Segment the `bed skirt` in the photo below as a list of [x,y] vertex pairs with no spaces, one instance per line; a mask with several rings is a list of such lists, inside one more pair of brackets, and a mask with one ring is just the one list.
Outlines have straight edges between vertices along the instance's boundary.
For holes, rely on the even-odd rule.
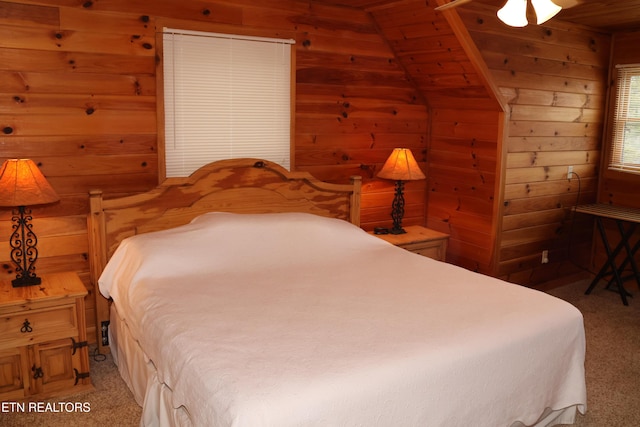
[[121,319],[114,304],[111,304],[109,335],[111,353],[114,361],[122,378],[132,393],[137,403],[143,410],[139,426],[171,426],[188,427],[192,426],[187,410],[183,407],[174,408],[171,397],[172,392],[170,388],[158,380],[156,369],[139,345],[138,341],[132,338],[125,321]]
[[[163,426],[192,427],[192,423],[187,409],[183,405],[175,409],[172,403],[172,390],[163,383],[159,381],[154,364],[146,355],[138,343],[129,333],[126,322],[120,317],[114,304],[112,304],[109,334],[111,354],[121,376],[131,391],[136,401],[143,408],[140,427]],[[575,405],[567,408],[556,410],[549,409],[543,413],[533,427],[549,427],[561,424],[574,424],[579,405]],[[510,427],[529,427],[519,422],[515,422]]]

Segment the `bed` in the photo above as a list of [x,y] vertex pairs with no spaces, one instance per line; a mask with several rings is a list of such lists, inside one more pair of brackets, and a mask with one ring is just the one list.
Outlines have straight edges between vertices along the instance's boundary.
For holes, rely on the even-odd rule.
[[99,285],[96,307],[98,325],[108,325],[109,348],[121,374],[143,411],[141,425],[230,426],[541,426],[574,423],[577,412],[586,412],[586,391],[584,371],[585,340],[582,315],[576,308],[558,298],[405,251],[363,231],[359,226],[360,180],[343,185],[322,183],[305,173],[290,173],[274,164],[254,158],[210,163],[183,181],[163,184],[149,193],[104,201],[100,192],[92,192],[89,220],[92,277]]

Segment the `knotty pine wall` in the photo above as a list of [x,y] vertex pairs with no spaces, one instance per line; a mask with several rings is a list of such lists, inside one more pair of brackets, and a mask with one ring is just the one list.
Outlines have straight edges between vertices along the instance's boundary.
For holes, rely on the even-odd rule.
[[[507,27],[495,18],[495,9],[473,3],[460,9],[461,16],[509,107],[509,119],[504,145],[504,184],[498,217],[499,229],[496,275],[516,283],[537,287],[555,281],[564,282],[583,275],[583,269],[588,267],[588,252],[591,241],[590,221],[572,215],[571,208],[578,203],[594,202],[596,198],[605,107],[606,87],[611,40],[610,35],[564,23],[553,19],[540,26],[532,25],[522,28]],[[567,180],[567,166],[571,166],[581,179]],[[542,250],[549,250],[549,264],[541,264]]]
[[[295,160],[298,170],[306,170],[326,181],[345,182],[354,174],[364,176],[362,226],[389,225],[393,185],[374,176],[394,146],[411,147],[429,179],[407,184],[405,224],[423,224],[452,234],[447,259],[464,267],[531,286],[576,272],[566,256],[571,220],[569,209],[577,199],[577,183],[563,178],[568,164],[583,177],[581,200],[595,199],[606,79],[608,35],[552,21],[546,26],[514,29],[499,25],[494,12],[473,4],[447,14],[432,12],[437,0],[405,0],[365,11],[300,0],[181,1],[159,0],[152,2],[141,0],[8,0],[0,4],[0,158],[33,157],[62,197],[60,204],[34,209],[34,225],[40,239],[39,273],[72,269],[78,271],[91,292],[95,291],[88,279],[86,229],[87,191],[100,187],[111,197],[144,191],[158,184],[158,131],[156,87],[156,28],[164,25],[205,31],[246,33],[260,36],[294,38],[296,42]],[[7,238],[10,232],[9,212],[0,210],[0,260],[9,259]],[[542,249],[549,249],[551,263],[542,267],[539,261]],[[2,278],[13,277],[12,265],[3,261]],[[91,304],[86,318],[94,319]]]
[[[611,171],[607,170],[609,143],[612,136],[612,131],[607,120],[604,149],[605,153],[601,167],[602,171],[598,189],[598,202],[640,209],[640,175]],[[615,107],[615,98],[616,64],[640,64],[640,51],[637,47],[640,43],[640,31],[617,33],[613,37],[609,84],[611,88],[608,99],[609,110],[613,111]],[[594,232],[594,254],[592,268],[596,273],[606,260],[606,254],[599,235]],[[620,238],[619,231],[611,221],[604,221],[609,241],[614,248]],[[636,261],[640,266],[640,252],[636,256]],[[640,237],[639,229],[632,241]],[[622,256],[626,255],[623,250]]]
[[[102,188],[109,197],[146,191],[158,183],[158,131],[156,81],[156,31],[163,26],[218,32],[234,32],[296,39],[296,71],[295,161],[298,170],[307,170],[321,179],[344,183],[354,174],[363,176],[362,222],[365,228],[381,225],[389,226],[394,183],[376,179],[375,175],[394,147],[408,147],[425,167],[429,113],[423,99],[397,63],[387,42],[379,34],[369,14],[352,8],[320,6],[309,1],[277,0],[236,0],[232,2],[117,0],[12,0],[0,2],[0,160],[25,156],[35,160],[61,197],[59,204],[34,209],[34,228],[39,238],[38,274],[66,270],[78,271],[91,293],[96,291],[88,276],[86,219],[89,189]],[[424,224],[426,200],[426,180],[407,184],[405,224]],[[0,210],[0,277],[8,279],[14,276],[9,254],[10,212]],[[89,337],[95,328],[93,298],[88,298]]]
[[428,175],[426,226],[450,234],[447,260],[468,269],[492,275],[495,241],[495,207],[498,190],[497,171],[498,167],[497,156],[501,133],[501,106],[482,73],[485,65],[471,61],[475,55],[480,59],[473,46],[467,46],[471,41],[455,14],[443,14],[434,11],[435,1],[407,0],[371,8],[370,12],[393,50],[398,61],[407,71],[412,81],[424,96],[430,110],[429,145],[427,155]]

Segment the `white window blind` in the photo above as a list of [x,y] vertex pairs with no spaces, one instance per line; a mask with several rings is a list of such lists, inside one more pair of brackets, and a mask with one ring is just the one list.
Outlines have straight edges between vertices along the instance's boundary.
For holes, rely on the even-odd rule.
[[617,66],[616,105],[613,124],[613,133],[609,169],[636,173],[640,173],[640,65]]
[[163,53],[165,128],[165,165],[167,177],[184,177],[211,161],[234,158],[253,157],[272,161],[290,170],[291,138],[290,134],[291,114],[291,40],[271,39],[169,29],[163,31]]

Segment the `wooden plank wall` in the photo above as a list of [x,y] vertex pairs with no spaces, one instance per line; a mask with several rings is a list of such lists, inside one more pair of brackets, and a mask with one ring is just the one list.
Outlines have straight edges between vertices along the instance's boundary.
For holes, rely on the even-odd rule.
[[[603,159],[602,171],[598,191],[598,202],[640,209],[640,175],[609,171],[605,162],[608,160],[605,155]],[[617,76],[615,66],[619,64],[640,64],[640,51],[637,47],[640,43],[640,31],[615,34],[613,38],[609,83],[612,87],[608,99],[609,111],[614,111],[615,105],[615,81]],[[594,255],[592,259],[592,267],[596,273],[606,260],[606,254],[599,235],[594,233]],[[614,247],[619,240],[619,232],[613,223],[605,221],[609,241]],[[609,150],[611,137],[610,121],[607,121],[605,136],[604,150]],[[640,239],[640,229],[632,240]],[[640,266],[640,252],[636,256],[636,261]]]
[[428,198],[426,223],[430,227],[450,234],[447,260],[474,271],[491,274],[494,239],[494,204],[496,191],[497,153],[499,144],[501,107],[469,56],[453,27],[443,14],[434,11],[435,2],[426,2],[419,0],[407,0],[369,9],[384,36],[389,42],[397,58],[426,99],[430,109],[429,146],[427,155],[428,171]]
[[[323,180],[346,183],[351,175],[363,175],[362,226],[391,225],[390,212],[394,183],[376,179],[375,174],[395,146],[409,147],[424,166],[427,143],[428,110],[367,13],[353,8],[321,6],[308,1],[283,0],[185,1],[107,0],[95,1],[59,0],[0,0],[0,130],[0,158],[32,157],[61,196],[60,204],[33,209],[35,230],[39,238],[38,274],[66,270],[78,271],[91,293],[96,291],[88,276],[86,220],[89,189],[101,188],[109,197],[145,191],[158,184],[158,137],[156,113],[156,27],[164,25],[206,31],[247,33],[262,36],[295,38],[297,59],[295,157],[299,170],[306,170]],[[405,224],[424,224],[426,180],[408,184]],[[5,210],[0,211],[0,254],[2,279],[14,276],[9,256],[10,212]],[[94,327],[92,298],[87,299],[90,335]]]
[[[510,28],[495,18],[495,10],[473,3],[458,10],[484,58],[503,97],[508,101],[510,118],[505,143],[505,179],[501,207],[497,275],[513,282],[531,286],[553,283],[555,278],[565,282],[582,274],[590,241],[590,224],[579,218],[575,220],[570,210],[576,203],[593,202],[596,197],[602,132],[605,108],[606,80],[610,47],[610,35],[571,25],[553,19],[540,26],[532,25],[522,28]],[[568,166],[572,166],[581,179],[567,180]],[[549,264],[541,264],[542,250],[549,250]]]
[[[39,237],[38,273],[75,269],[93,293],[95,289],[89,281],[85,219],[89,189],[101,188],[110,196],[143,192],[158,182],[158,131],[156,87],[156,27],[165,25],[200,30],[296,39],[295,160],[298,168],[330,182],[346,182],[351,175],[363,175],[362,223],[366,229],[388,224],[394,184],[374,177],[393,147],[410,147],[428,174],[428,180],[407,183],[405,224],[424,224],[452,234],[448,260],[473,270],[498,275],[514,282],[533,286],[576,270],[567,261],[568,240],[590,226],[578,224],[572,236],[569,209],[578,199],[578,183],[565,178],[568,164],[581,176],[581,201],[595,200],[610,36],[553,20],[547,25],[515,30],[498,24],[494,11],[475,4],[458,10],[485,62],[474,64],[454,17],[433,12],[434,1],[404,0],[365,11],[348,7],[328,6],[305,0],[182,1],[146,0],[6,0],[0,4],[0,158],[33,157],[62,197],[60,204],[34,209],[34,226]],[[0,210],[0,256],[3,279],[14,275],[9,261],[10,212]],[[501,104],[510,105],[504,158],[502,154]],[[487,66],[501,98],[488,89],[483,70]],[[542,249],[550,250],[550,264],[542,266],[539,261]],[[506,161],[505,186],[501,187],[502,161]],[[493,248],[498,247],[496,271],[492,265]],[[87,318],[94,319],[89,304]]]
[[433,111],[432,133],[431,146],[429,152],[430,167],[429,184],[429,198],[427,223],[430,227],[449,233],[451,237],[448,252],[448,260],[473,271],[494,275],[494,250],[496,236],[495,227],[497,213],[494,202],[498,195],[499,168],[498,155],[500,132],[500,118],[498,112],[493,111],[458,109],[438,109]]

